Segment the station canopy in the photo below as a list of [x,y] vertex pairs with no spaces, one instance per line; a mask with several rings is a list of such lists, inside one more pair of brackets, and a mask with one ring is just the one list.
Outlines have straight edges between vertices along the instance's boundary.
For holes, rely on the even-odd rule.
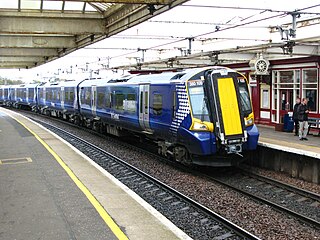
[[165,69],[195,67],[249,61],[260,56],[269,59],[288,57],[318,56],[320,52],[320,24],[320,5],[317,0],[303,1],[284,1],[270,0],[266,1],[244,0],[235,1],[231,0],[226,0],[222,2],[210,0],[68,0],[61,1],[54,0],[13,0],[9,1],[0,1],[0,68],[31,68],[42,69],[44,63],[59,62],[61,71],[70,72],[76,68],[99,70],[104,69]]
[[172,8],[186,1],[187,0],[62,0],[11,0],[9,1],[0,1],[0,68],[32,68],[61,57],[96,42],[114,35],[124,30],[136,25]]

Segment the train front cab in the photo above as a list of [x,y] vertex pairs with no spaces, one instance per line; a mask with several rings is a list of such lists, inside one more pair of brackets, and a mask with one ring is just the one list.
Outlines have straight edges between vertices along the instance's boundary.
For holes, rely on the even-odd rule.
[[221,69],[209,70],[205,72],[201,79],[189,80],[187,84],[191,110],[192,124],[190,128],[191,136],[197,139],[198,143],[193,147],[196,155],[202,156],[193,158],[193,163],[201,165],[226,166],[237,164],[242,158],[243,154],[250,150],[256,150],[259,133],[253,121],[254,117],[253,115],[252,106],[245,77],[238,73],[226,68]]

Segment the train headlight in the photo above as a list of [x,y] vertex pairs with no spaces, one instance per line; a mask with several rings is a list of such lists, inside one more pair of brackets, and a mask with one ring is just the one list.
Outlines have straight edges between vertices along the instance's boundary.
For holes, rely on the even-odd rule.
[[208,131],[209,129],[207,125],[203,123],[195,122],[194,123],[192,129],[192,130],[203,131]]
[[247,118],[249,119],[245,119],[245,125],[248,126],[253,125],[253,118]]

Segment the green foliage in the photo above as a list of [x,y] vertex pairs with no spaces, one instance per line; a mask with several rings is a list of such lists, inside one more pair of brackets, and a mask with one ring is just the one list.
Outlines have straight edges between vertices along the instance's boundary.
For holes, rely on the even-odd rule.
[[0,85],[14,85],[23,84],[24,82],[20,80],[12,80],[0,77]]

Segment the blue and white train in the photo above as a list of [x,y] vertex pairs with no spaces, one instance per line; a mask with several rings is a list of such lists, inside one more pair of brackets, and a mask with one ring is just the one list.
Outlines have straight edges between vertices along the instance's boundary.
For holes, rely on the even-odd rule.
[[191,69],[179,72],[168,72],[159,74],[137,75],[130,75],[117,79],[70,81],[56,83],[30,84],[15,86],[4,86],[0,88],[0,103],[17,107],[28,107],[41,113],[65,119],[76,124],[85,126],[101,132],[119,136],[136,135],[153,142],[157,144],[159,154],[170,157],[185,164],[192,164],[212,166],[228,166],[236,164],[241,160],[241,156],[257,148],[259,133],[254,123],[253,111],[246,78],[233,70],[222,67],[211,67],[205,68]]

